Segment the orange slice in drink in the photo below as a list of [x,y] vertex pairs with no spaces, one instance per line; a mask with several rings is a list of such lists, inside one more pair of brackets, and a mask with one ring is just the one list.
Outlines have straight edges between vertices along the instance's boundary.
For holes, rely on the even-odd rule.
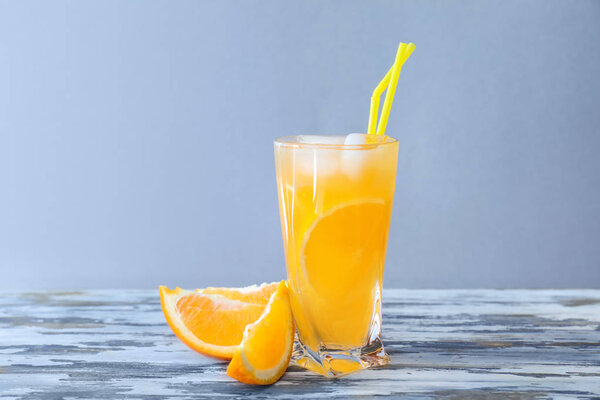
[[315,337],[327,346],[360,347],[365,343],[375,307],[376,291],[382,281],[388,227],[390,219],[391,205],[380,199],[365,199],[341,204],[330,209],[315,220],[304,236],[300,258],[300,270],[295,284],[302,288],[303,297],[292,299],[301,303],[307,320],[318,321],[318,324],[303,323],[302,318],[297,318],[299,332],[305,342],[310,343]]
[[391,209],[383,200],[374,199],[346,203],[334,207],[315,220],[304,236],[301,261],[303,265],[304,273],[310,284],[318,293],[328,293],[333,296],[346,296],[350,291],[364,286],[365,273],[382,272],[383,260]]
[[192,291],[179,288],[171,290],[164,286],[160,286],[161,304],[166,320],[177,337],[188,346],[197,351],[210,356],[227,359],[231,359],[241,343],[244,330],[248,324],[255,322],[262,314],[271,295],[275,290],[277,283],[242,288],[209,288]]
[[249,384],[266,385],[274,383],[285,373],[291,357],[295,333],[287,286],[284,280],[278,284],[276,292],[272,296],[263,313],[257,321],[247,326],[244,332],[242,341],[227,369],[227,374],[238,381]]

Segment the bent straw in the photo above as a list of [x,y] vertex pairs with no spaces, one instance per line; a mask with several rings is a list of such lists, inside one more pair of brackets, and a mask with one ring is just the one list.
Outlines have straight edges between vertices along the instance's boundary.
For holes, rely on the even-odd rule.
[[[395,63],[394,63],[387,72],[383,79],[382,79],[373,92],[371,99],[371,106],[369,119],[368,132],[370,134],[376,134],[377,116],[379,111],[380,97],[383,92],[388,88],[391,76],[394,69]],[[399,49],[403,45],[401,42]],[[397,59],[394,61],[398,61]]]
[[[368,131],[369,134],[374,134],[381,135],[385,134],[385,130],[389,116],[400,72],[403,65],[415,49],[415,45],[411,43],[407,45],[404,43],[400,43],[394,64],[374,90],[371,100],[371,106]],[[375,127],[377,124],[377,114],[379,107],[380,96],[387,87],[386,99],[385,97],[381,117],[375,133]]]
[[392,65],[384,77],[377,86],[373,92],[371,99],[371,106],[370,113],[368,130],[368,134],[376,134],[377,119],[377,115],[379,112],[380,97],[383,92],[387,89],[389,89],[389,85],[391,77],[396,65],[399,60],[399,56],[405,48],[406,44],[400,43],[397,53],[397,56]]
[[378,123],[376,134],[379,135],[384,135],[389,116],[399,76],[404,63],[412,53],[415,47],[411,42],[408,46],[404,44],[400,44],[397,54],[396,59],[386,94],[386,95],[382,109],[381,116]]
[[392,65],[384,77],[377,86],[374,90],[371,99],[370,115],[369,118],[368,131],[367,129],[368,134],[376,134],[377,115],[379,110],[380,97],[383,92],[388,86],[392,72],[394,68],[394,65]]

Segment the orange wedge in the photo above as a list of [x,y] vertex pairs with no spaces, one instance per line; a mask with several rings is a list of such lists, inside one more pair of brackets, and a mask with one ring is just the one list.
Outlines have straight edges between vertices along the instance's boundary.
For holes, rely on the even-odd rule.
[[232,300],[238,300],[244,302],[265,305],[267,304],[271,296],[275,292],[278,282],[268,283],[264,283],[259,286],[255,285],[239,288],[208,287],[203,289],[196,289],[196,292],[206,294],[218,294]]
[[283,281],[278,284],[276,292],[272,296],[263,313],[257,321],[247,326],[244,332],[242,341],[227,369],[227,375],[243,383],[259,385],[269,385],[279,380],[286,370],[291,358],[294,338],[294,327],[288,293],[287,284]]
[[164,286],[160,286],[161,304],[166,320],[177,337],[188,346],[197,351],[210,356],[227,359],[231,359],[242,341],[244,330],[248,324],[255,322],[262,314],[271,295],[277,287],[277,283],[241,288],[209,288],[192,291],[179,288],[171,290]]

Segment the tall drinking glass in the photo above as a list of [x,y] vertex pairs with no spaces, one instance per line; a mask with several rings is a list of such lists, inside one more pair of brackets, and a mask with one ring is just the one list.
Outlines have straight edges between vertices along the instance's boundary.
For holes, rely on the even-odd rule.
[[274,143],[280,213],[290,298],[297,332],[293,360],[299,365],[327,376],[337,376],[390,362],[381,342],[381,297],[385,257],[395,184],[398,149],[398,140],[385,136],[352,134],[347,136],[292,136],[276,139]]

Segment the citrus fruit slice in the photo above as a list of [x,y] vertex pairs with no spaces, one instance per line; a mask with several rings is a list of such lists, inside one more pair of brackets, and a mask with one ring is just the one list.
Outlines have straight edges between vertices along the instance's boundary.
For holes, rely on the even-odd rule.
[[[241,342],[245,327],[258,319],[265,308],[264,298],[269,291],[273,292],[276,284],[238,289],[224,288],[215,288],[199,289],[199,292],[178,288],[171,290],[164,286],[159,287],[163,312],[168,323],[175,334],[180,340],[193,349],[206,355],[227,359],[231,359]],[[256,301],[256,303],[242,301],[238,299],[244,299]]]
[[305,324],[297,317],[298,330],[304,342],[311,343],[311,337],[317,337],[326,345],[341,345],[349,347],[359,347],[365,342],[376,305],[374,303],[382,280],[388,229],[392,205],[381,199],[365,199],[341,204],[332,208],[317,218],[305,233],[300,256],[299,284],[303,291],[303,297],[298,299],[308,318],[318,323]]
[[196,289],[196,292],[206,294],[218,294],[232,300],[238,300],[244,302],[265,305],[267,304],[271,296],[275,291],[278,285],[277,281],[272,283],[264,283],[258,286],[254,285],[238,288],[209,287],[201,289]]
[[364,274],[368,272],[375,273],[382,271],[387,237],[387,228],[389,224],[391,208],[386,206],[383,200],[374,199],[347,203],[334,207],[314,221],[312,225],[305,234],[301,252],[301,261],[305,275],[308,279],[310,286],[320,293],[326,293],[340,297],[345,296],[349,291],[360,287],[365,278]]
[[257,321],[247,326],[244,332],[242,341],[227,369],[227,374],[238,381],[249,384],[266,385],[274,383],[285,373],[291,357],[294,338],[294,327],[287,287],[284,280],[278,284],[277,290],[272,296],[263,313]]

